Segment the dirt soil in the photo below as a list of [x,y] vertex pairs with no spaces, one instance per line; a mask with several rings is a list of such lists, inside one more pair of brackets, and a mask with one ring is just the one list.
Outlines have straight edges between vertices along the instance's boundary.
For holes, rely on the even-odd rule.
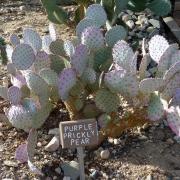
[[[96,179],[139,180],[180,180],[180,144],[174,139],[174,135],[163,122],[158,125],[145,125],[126,132],[118,139],[115,140],[111,139],[106,140],[101,146],[101,148],[110,150],[110,156],[108,160],[103,160],[95,154],[98,151],[87,151],[85,161],[85,170],[88,177],[95,169],[99,174]],[[47,180],[56,179],[62,179],[63,175],[56,172],[55,169],[65,161],[76,160],[76,150],[63,150],[59,148],[59,150],[53,153],[49,153],[44,150],[45,145],[51,140],[52,136],[48,134],[49,129],[57,128],[60,121],[69,119],[68,114],[61,102],[58,107],[53,111],[45,124],[38,132],[38,144],[36,149],[35,164],[40,167],[45,175],[45,177],[39,177],[30,173],[26,164],[19,164],[14,158],[15,149],[22,143],[26,141],[27,135],[25,132],[9,127],[0,121],[0,179],[9,178],[15,180],[28,180],[43,179]],[[11,1],[3,0],[0,4],[0,34],[8,40],[10,33],[17,33],[21,38],[22,32],[22,27],[29,26],[35,27],[38,32],[42,35],[48,33],[48,21],[45,14],[40,7],[25,7],[23,3],[19,1]],[[70,38],[73,34],[72,30],[62,25],[59,29],[59,35],[63,38]],[[1,113],[3,107],[8,105],[1,100],[0,103]],[[4,78],[5,69],[1,68],[1,78]]]

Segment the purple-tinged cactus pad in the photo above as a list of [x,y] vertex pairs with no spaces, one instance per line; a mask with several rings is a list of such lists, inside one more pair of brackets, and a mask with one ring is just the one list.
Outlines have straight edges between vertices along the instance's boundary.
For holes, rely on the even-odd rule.
[[18,106],[12,105],[9,109],[7,113],[7,116],[12,125],[17,128],[22,129],[26,131],[28,131],[32,126],[32,122],[31,115],[26,108],[25,108],[21,105],[16,105]]
[[166,82],[168,82],[172,79],[170,78],[174,78],[173,77],[176,73],[180,72],[180,61],[176,63],[165,73],[165,74],[163,78],[165,81]]
[[162,55],[159,61],[158,68],[158,70],[159,72],[164,74],[166,71],[167,70],[170,68],[172,55],[177,51],[178,47],[178,46],[177,44],[174,44],[170,45]]
[[156,36],[153,36],[149,42],[149,50],[151,58],[156,62],[159,63],[160,59],[163,54],[167,49],[169,47],[169,43],[167,41],[164,37],[159,35],[154,35]]
[[28,29],[24,29],[23,34],[24,43],[29,44],[36,52],[40,50],[41,50],[42,46],[42,40],[38,33],[32,29],[30,28],[26,28]]
[[27,146],[28,158],[31,162],[32,161],[35,153],[35,149],[37,142],[37,130],[33,129],[31,129],[29,133],[27,141]]
[[67,39],[64,43],[64,50],[67,56],[72,57],[75,51],[75,48],[72,42],[68,40]]
[[174,133],[178,136],[180,136],[180,110],[179,106],[173,107],[175,106],[172,106],[168,109],[167,114],[167,121],[169,126]]
[[94,27],[93,26],[86,28],[82,33],[81,39],[81,43],[88,46],[90,49],[95,50],[99,49],[104,47],[105,43],[103,35],[100,29],[94,26]]
[[129,47],[128,43],[122,40],[121,40],[117,42],[113,48],[112,53],[113,57],[113,61],[123,68],[128,71],[130,71],[131,68],[130,67],[132,63],[134,55],[134,53],[132,49],[132,48]]
[[147,93],[151,93],[155,91],[159,91],[164,85],[164,82],[162,78],[146,78],[148,79],[144,79],[140,82],[139,87],[141,92],[145,94]]
[[105,35],[105,39],[107,44],[109,45],[107,46],[113,47],[116,43],[117,41],[125,39],[127,35],[127,33],[124,27],[120,25],[116,25],[118,26],[111,27],[113,28],[108,31],[107,32]]
[[102,26],[106,24],[107,16],[107,15],[103,7],[99,4],[92,4],[94,5],[90,5],[87,9],[85,17],[86,16],[88,18],[92,19],[98,27]]
[[76,70],[77,74],[81,76],[85,69],[87,65],[88,59],[88,50],[87,46],[86,46],[82,44],[81,44],[77,46],[75,50],[75,52],[71,58],[71,63],[73,68]]
[[55,27],[53,23],[49,23],[49,33],[52,40],[55,41],[57,38]]
[[36,55],[36,61],[43,60],[49,60],[49,55],[44,51],[38,51]]
[[19,88],[15,86],[11,86],[8,90],[8,98],[10,102],[10,103],[15,105],[20,104],[21,100],[22,94]]
[[15,155],[15,159],[16,159],[22,163],[24,163],[28,161],[27,145],[28,144],[21,144],[16,150]]
[[178,62],[180,61],[180,50],[177,50],[177,52],[176,50],[174,54],[172,54],[171,61],[171,65],[173,65]]
[[175,91],[175,92],[171,101],[172,106],[173,105],[180,106],[180,88],[177,88]]
[[49,50],[50,44],[51,44],[53,40],[52,39],[49,35],[45,35],[47,36],[43,36],[42,39],[42,49],[48,54],[50,54],[50,48]]
[[172,98],[174,93],[175,93],[176,89],[180,87],[180,73],[178,73],[174,75],[172,79],[171,77],[171,79],[166,85],[164,89],[161,94],[162,98],[166,99],[168,101]]
[[75,71],[71,68],[66,68],[68,69],[64,69],[60,74],[58,84],[59,94],[62,100],[65,101],[67,100],[69,96],[69,92],[71,89],[76,83],[77,79],[76,80],[76,75]]
[[20,40],[18,36],[16,34],[12,34],[10,37],[10,41],[11,43],[14,47],[20,44]]
[[81,20],[76,27],[76,33],[77,37],[81,38],[81,35],[84,30],[88,27],[92,26],[96,26],[95,22],[91,19],[89,18],[85,18]]
[[19,88],[22,88],[25,84],[26,86],[26,80],[24,76],[20,74],[16,74],[18,75],[12,77],[11,80],[11,84],[12,82],[13,86],[15,86]]
[[157,94],[153,94],[150,100],[150,102],[148,108],[148,116],[149,120],[153,121],[157,121],[161,119],[165,114],[166,109],[167,111],[168,105],[167,101],[166,101],[161,98]]
[[8,95],[7,91],[8,93],[8,88],[0,85],[0,97],[1,97],[6,100],[8,99]]
[[17,46],[16,47],[13,52],[12,55],[12,63],[15,65],[18,70],[26,70],[31,67],[34,61],[35,61],[35,57],[34,50],[27,44],[21,44]]

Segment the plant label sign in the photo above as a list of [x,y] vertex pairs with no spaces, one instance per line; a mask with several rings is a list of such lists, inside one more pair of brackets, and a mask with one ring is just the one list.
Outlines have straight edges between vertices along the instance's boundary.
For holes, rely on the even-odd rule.
[[86,120],[71,121],[61,122],[60,125],[60,137],[62,148],[72,148],[89,146],[94,145],[98,143],[98,134],[97,123],[95,119],[84,119]]

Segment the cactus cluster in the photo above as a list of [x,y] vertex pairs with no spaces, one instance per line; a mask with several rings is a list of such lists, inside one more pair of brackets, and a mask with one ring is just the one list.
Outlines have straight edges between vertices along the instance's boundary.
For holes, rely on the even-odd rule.
[[[180,55],[178,46],[175,44],[170,45],[163,36],[157,35],[152,38],[149,43],[148,53],[147,54],[143,43],[143,57],[141,61],[140,68],[137,68],[137,54],[124,40],[126,34],[122,26],[114,26],[105,33],[101,27],[105,25],[107,16],[103,8],[99,5],[93,5],[88,8],[87,15],[77,26],[76,30],[77,38],[72,41],[58,39],[52,24],[50,26],[50,34],[41,38],[32,28],[24,29],[23,39],[19,40],[16,35],[12,35],[10,39],[12,46],[7,47],[8,59],[7,69],[11,77],[12,86],[8,88],[0,85],[0,96],[10,101],[10,107],[4,111],[11,124],[15,127],[29,132],[27,144],[21,145],[16,152],[16,157],[22,162],[28,161],[30,168],[34,171],[40,173],[31,162],[34,152],[35,144],[37,137],[37,130],[42,125],[49,115],[53,107],[53,102],[57,102],[60,98],[64,103],[72,120],[92,118],[96,118],[98,122],[100,134],[114,137],[120,135],[123,130],[130,127],[141,124],[144,120],[157,121],[166,118],[170,127],[176,134],[180,136],[180,111],[179,107],[180,99]],[[147,78],[146,73],[149,59],[154,60],[157,64],[157,70],[154,77]],[[124,101],[128,102],[129,106],[133,108],[133,111],[126,113],[120,118],[119,108]],[[101,17],[97,14],[93,13],[94,6],[98,7]],[[89,17],[95,23],[87,23]]]

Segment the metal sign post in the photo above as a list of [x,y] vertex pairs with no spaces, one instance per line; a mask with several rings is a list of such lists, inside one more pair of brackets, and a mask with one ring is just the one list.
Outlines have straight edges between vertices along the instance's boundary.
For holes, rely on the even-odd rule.
[[77,147],[78,158],[79,162],[79,166],[80,176],[80,180],[85,180],[84,164],[84,148],[82,147]]

